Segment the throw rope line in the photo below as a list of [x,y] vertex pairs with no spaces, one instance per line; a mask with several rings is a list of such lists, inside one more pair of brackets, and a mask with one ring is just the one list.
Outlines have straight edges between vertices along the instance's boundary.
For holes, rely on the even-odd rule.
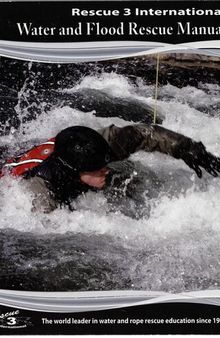
[[156,123],[157,113],[157,104],[158,90],[158,86],[159,70],[159,66],[160,56],[158,52],[157,56],[156,71],[156,78],[155,89],[154,108],[154,114],[153,121],[154,125]]

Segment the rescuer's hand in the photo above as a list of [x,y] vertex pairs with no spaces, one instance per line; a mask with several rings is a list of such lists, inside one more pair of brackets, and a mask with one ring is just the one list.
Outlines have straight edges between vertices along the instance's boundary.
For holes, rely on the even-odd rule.
[[215,156],[208,152],[202,142],[195,142],[191,140],[189,141],[185,149],[184,150],[184,146],[180,151],[179,149],[179,157],[184,160],[185,163],[196,172],[197,175],[200,179],[202,176],[202,172],[201,168],[203,168],[210,174],[215,177],[217,177],[220,172],[220,158]]

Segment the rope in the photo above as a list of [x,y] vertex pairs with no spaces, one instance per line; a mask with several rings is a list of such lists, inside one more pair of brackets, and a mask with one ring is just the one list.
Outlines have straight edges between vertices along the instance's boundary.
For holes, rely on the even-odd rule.
[[158,86],[159,70],[159,62],[160,56],[158,52],[157,56],[156,71],[156,76],[155,91],[155,96],[154,101],[155,99],[154,108],[154,114],[153,121],[154,125],[156,123],[157,113],[157,104],[158,90]]

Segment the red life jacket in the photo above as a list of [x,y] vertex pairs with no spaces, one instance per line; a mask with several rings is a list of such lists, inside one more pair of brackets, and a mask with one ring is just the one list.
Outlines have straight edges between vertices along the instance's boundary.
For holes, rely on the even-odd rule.
[[54,148],[55,138],[52,138],[47,141],[39,145],[35,146],[34,147],[18,157],[7,160],[2,169],[0,172],[0,177],[4,176],[6,172],[9,173],[14,176],[20,176],[24,174],[25,172],[38,165],[50,155],[54,150]]

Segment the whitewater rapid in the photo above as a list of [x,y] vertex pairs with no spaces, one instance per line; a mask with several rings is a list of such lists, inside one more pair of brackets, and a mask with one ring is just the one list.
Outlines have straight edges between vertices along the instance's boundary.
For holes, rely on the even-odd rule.
[[[31,212],[33,196],[20,179],[14,180],[7,176],[0,180],[1,197],[0,202],[0,229],[2,233],[17,231],[24,235],[31,234],[31,238],[44,238],[51,236],[66,237],[69,233],[71,238],[83,236],[88,239],[89,247],[100,242],[102,254],[108,263],[114,259],[116,278],[115,288],[122,287],[117,282],[117,269],[130,280],[124,285],[129,288],[176,292],[191,290],[212,289],[220,287],[220,262],[219,258],[220,224],[220,178],[214,178],[205,172],[201,181],[183,162],[158,153],[140,152],[131,156],[131,160],[151,169],[162,181],[162,188],[157,197],[144,196],[146,204],[151,206],[149,217],[145,216],[137,219],[128,216],[119,210],[111,211],[104,193],[89,192],[76,201],[77,210],[73,212],[63,209],[57,209],[49,215]],[[220,157],[220,86],[202,83],[199,88],[188,86],[180,89],[169,84],[160,88],[157,109],[164,117],[163,126],[167,128],[203,142],[209,151]],[[62,129],[72,125],[83,125],[98,129],[113,123],[118,126],[124,126],[130,123],[119,118],[96,117],[92,111],[86,114],[66,106],[61,108],[57,105],[48,113],[43,113],[35,120],[25,123],[16,131],[0,138],[3,143],[13,145],[33,139],[46,139],[54,136]],[[59,90],[71,93],[83,88],[98,89],[112,96],[126,99],[132,98],[154,105],[154,86],[147,86],[140,80],[134,85],[124,76],[113,73],[104,73],[99,76],[86,76],[76,85],[71,88]],[[35,258],[28,257],[31,267],[46,264],[52,264],[50,260],[46,262],[38,258],[38,265],[35,266]],[[66,256],[64,243],[63,254],[57,255],[56,261],[58,265]],[[110,243],[117,248],[118,256],[114,257]],[[90,254],[98,257],[100,251],[91,249]],[[8,249],[8,255],[13,258],[13,245]],[[16,109],[19,114],[19,103]],[[93,284],[87,288],[95,288]],[[26,264],[24,269],[29,269]]]

